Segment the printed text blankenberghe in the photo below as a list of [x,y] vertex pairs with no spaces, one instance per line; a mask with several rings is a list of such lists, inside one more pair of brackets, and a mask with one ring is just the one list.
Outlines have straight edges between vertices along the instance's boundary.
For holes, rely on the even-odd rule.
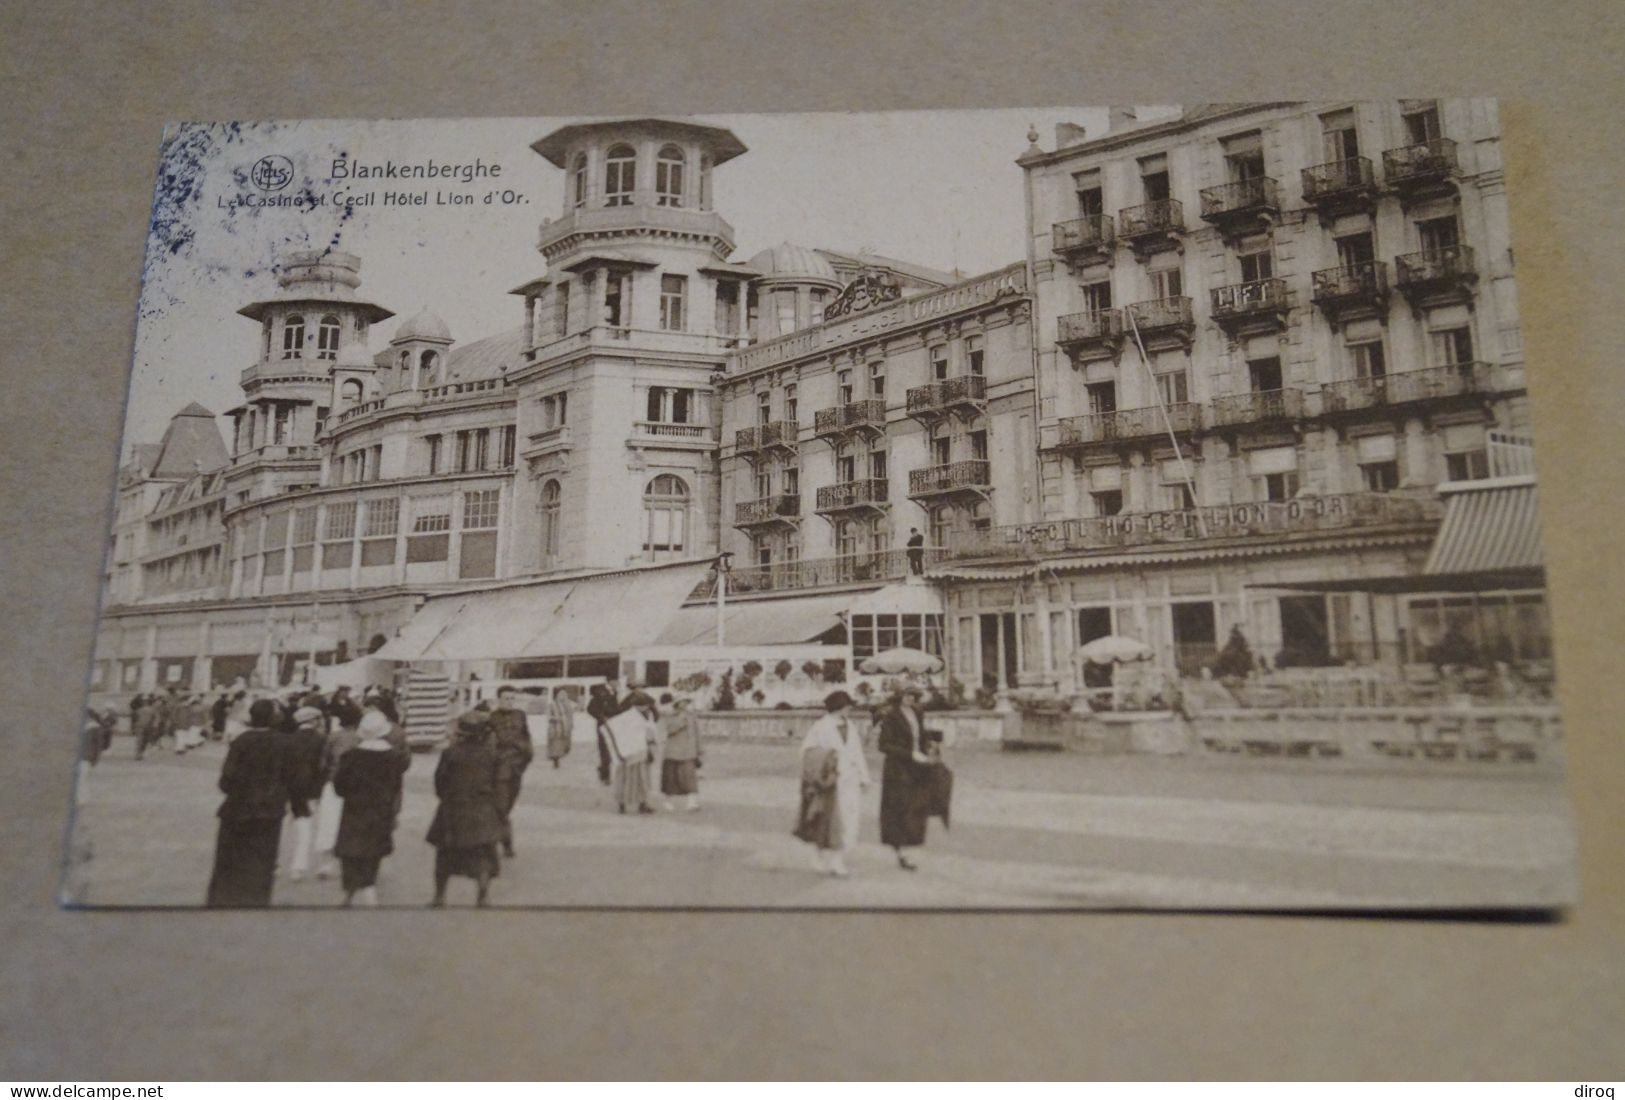
[[380,164],[370,164],[342,157],[333,159],[330,178],[334,180],[345,179],[455,179],[466,183],[481,178],[497,179],[503,166],[496,163],[487,163],[478,158],[473,163],[439,163],[432,159],[422,163],[403,163],[387,160]]

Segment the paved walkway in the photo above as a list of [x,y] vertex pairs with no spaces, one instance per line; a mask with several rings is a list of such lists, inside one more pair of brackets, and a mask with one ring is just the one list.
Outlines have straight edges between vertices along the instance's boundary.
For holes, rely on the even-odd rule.
[[[493,894],[497,905],[744,907],[1290,907],[1535,905],[1560,903],[1573,893],[1571,837],[1563,785],[1557,772],[1525,766],[1412,764],[1376,771],[1334,762],[1084,757],[1072,754],[966,752],[955,758],[956,793],[952,831],[933,821],[918,873],[903,872],[877,843],[878,783],[867,795],[862,845],[846,881],[815,875],[807,848],[788,835],[797,795],[794,745],[712,745],[702,777],[702,811],[619,816],[593,773],[590,746],[582,746],[556,771],[543,761],[529,771],[515,818],[519,857],[506,862]],[[212,858],[222,747],[212,745],[182,757],[158,752],[137,763],[124,740],[97,766],[81,821],[94,853],[84,868],[82,899],[92,905],[194,906],[202,900]],[[417,756],[409,773],[394,855],[384,863],[379,890],[385,904],[421,906],[431,893],[432,849],[422,840],[433,812],[433,756]],[[277,905],[331,906],[341,898],[336,882],[278,880]],[[472,902],[472,883],[454,882],[452,904]]]

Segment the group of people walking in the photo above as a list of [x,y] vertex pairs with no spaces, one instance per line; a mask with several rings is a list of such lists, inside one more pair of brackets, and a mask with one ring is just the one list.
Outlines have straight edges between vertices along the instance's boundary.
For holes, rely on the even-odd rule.
[[618,696],[614,681],[591,686],[586,711],[595,723],[599,779],[603,785],[612,787],[619,812],[653,813],[651,776],[657,776],[663,809],[674,810],[673,798],[681,798],[687,811],[700,810],[698,773],[703,763],[698,729],[686,699],[677,699],[664,692],[657,701],[636,682],[629,682],[626,696]]

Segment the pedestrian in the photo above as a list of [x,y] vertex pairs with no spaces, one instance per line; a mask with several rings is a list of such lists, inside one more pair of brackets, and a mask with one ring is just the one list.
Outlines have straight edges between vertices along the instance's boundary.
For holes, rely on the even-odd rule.
[[[700,810],[698,772],[702,764],[702,753],[697,720],[690,710],[690,700],[678,697],[672,704],[670,712],[662,716],[666,726],[664,754],[660,772],[661,792],[665,799],[664,808],[670,810],[674,808],[670,798],[678,796],[685,798],[685,810],[692,812]],[[663,702],[670,697],[663,696]]]
[[910,684],[897,694],[880,713],[877,746],[884,757],[880,812],[881,841],[895,851],[899,867],[912,872],[917,867],[904,854],[904,849],[922,846],[925,840],[927,821],[932,812],[934,784],[937,779],[931,769],[938,763],[936,746],[925,729],[920,703],[924,695],[919,687]]
[[172,713],[172,721],[174,732],[174,751],[178,756],[203,743],[202,724],[202,712],[199,698],[189,693],[182,693],[177,696]]
[[801,808],[795,835],[814,845],[814,868],[842,878],[850,874],[844,857],[856,847],[861,816],[861,792],[867,789],[871,781],[860,737],[849,718],[853,700],[844,691],[836,690],[824,699],[825,714],[810,727],[802,743],[802,787]]
[[562,758],[568,754],[572,746],[574,720],[576,709],[575,701],[570,693],[562,688],[555,688],[549,703],[546,752],[555,769],[559,768]]
[[343,810],[333,851],[340,861],[345,907],[357,901],[368,908],[379,905],[376,886],[381,860],[393,851],[392,839],[402,794],[402,778],[409,765],[409,756],[398,751],[388,736],[391,726],[380,716],[376,721],[369,714],[360,725],[361,741],[340,758],[333,782],[334,790],[343,801]]
[[435,771],[435,792],[440,801],[426,838],[436,850],[432,907],[444,907],[449,879],[454,876],[473,878],[477,885],[477,905],[488,906],[490,882],[500,871],[498,846],[503,836],[503,816],[501,808],[502,762],[491,742],[488,715],[471,711],[458,718],[452,743],[443,751]]
[[317,863],[316,878],[326,880],[337,871],[337,859],[334,851],[344,804],[332,784],[341,758],[361,741],[359,727],[363,719],[362,710],[347,696],[343,701],[335,703],[334,722],[324,742],[322,758],[322,787],[316,815],[314,846]]
[[253,702],[246,688],[239,688],[235,693],[228,711],[224,728],[225,739],[229,743],[248,728],[251,708]]
[[488,713],[493,747],[504,765],[502,785],[500,789],[503,824],[502,851],[507,858],[515,856],[511,816],[521,788],[524,773],[533,759],[534,751],[526,712],[518,706],[516,689],[510,685],[503,685],[498,689],[495,707]]
[[210,907],[264,907],[270,905],[282,824],[290,799],[288,761],[281,736],[272,729],[277,714],[274,700],[258,700],[250,707],[248,727],[230,744],[218,783],[226,798],[217,812],[219,823],[213,870],[205,903]]
[[909,537],[906,543],[910,574],[918,576],[923,574],[925,540],[923,534],[916,528],[911,528]]
[[149,747],[158,745],[170,729],[170,703],[167,695],[157,694],[148,698],[142,709],[140,725],[136,732],[137,738],[136,760],[144,759],[145,753]]
[[290,861],[290,882],[300,882],[310,873],[314,842],[315,820],[312,803],[319,801],[326,783],[323,757],[327,739],[322,733],[323,716],[320,710],[312,707],[300,707],[293,715],[295,725],[293,731],[285,734],[287,751],[291,759],[290,775],[295,779],[290,798],[292,851]]
[[625,814],[628,806],[634,806],[639,814],[650,814],[654,812],[649,803],[649,763],[658,709],[652,698],[634,681],[628,681],[628,695],[621,702],[616,714],[605,724],[616,759],[615,778],[615,794],[619,812]]
[[141,733],[147,699],[144,693],[138,693],[130,700],[130,729],[136,748],[137,758],[140,758],[143,747],[141,740]]
[[616,702],[612,681],[604,684],[592,684],[589,689],[589,700],[585,711],[594,721],[598,752],[598,775],[602,784],[608,786],[611,780],[611,757],[606,724],[616,711]]
[[90,784],[89,774],[111,743],[113,728],[117,722],[116,714],[110,709],[103,713],[99,712],[93,707],[87,707],[85,721],[82,732],[81,753],[76,788],[76,803],[83,804],[89,800]]
[[230,700],[226,692],[222,691],[216,698],[211,707],[210,716],[211,720],[210,725],[212,740],[219,741],[224,739],[227,715],[230,709]]

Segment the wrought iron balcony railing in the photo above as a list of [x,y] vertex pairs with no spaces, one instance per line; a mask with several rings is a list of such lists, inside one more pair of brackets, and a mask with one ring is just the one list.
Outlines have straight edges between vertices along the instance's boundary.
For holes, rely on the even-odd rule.
[[866,478],[819,487],[816,492],[815,509],[819,513],[886,504],[888,497],[888,480],[883,478]]
[[1387,264],[1374,260],[1351,265],[1315,271],[1311,277],[1311,300],[1317,304],[1360,301],[1374,301],[1387,295],[1388,287]]
[[1121,339],[1124,329],[1122,312],[1117,309],[1103,309],[1093,311],[1064,315],[1058,318],[1057,343],[1064,347],[1075,348],[1113,343]]
[[1313,166],[1300,170],[1305,201],[1314,204],[1333,201],[1375,191],[1375,175],[1373,163],[1366,157],[1354,157]]
[[1286,281],[1278,277],[1213,288],[1211,292],[1212,313],[1215,319],[1221,321],[1265,314],[1283,314],[1289,307],[1289,295]]
[[973,459],[932,466],[911,471],[909,477],[910,496],[921,496],[971,490],[985,490],[990,488],[990,463],[984,459]]
[[1386,150],[1383,155],[1385,181],[1391,186],[1402,187],[1445,179],[1455,174],[1459,166],[1456,143],[1451,139],[1439,138],[1432,141]]
[[1113,246],[1115,234],[1114,220],[1111,216],[1102,214],[1083,217],[1056,223],[1052,226],[1052,251],[1062,255],[1083,252],[1108,250]]
[[1488,363],[1469,362],[1412,371],[1388,373],[1327,384],[1321,388],[1322,414],[1331,414],[1407,404],[1415,404],[1482,393],[1489,389],[1490,368]]
[[1211,408],[1211,427],[1222,427],[1273,421],[1300,419],[1303,415],[1304,404],[1302,391],[1294,387],[1272,390],[1222,396],[1214,399]]
[[1201,421],[1200,406],[1187,401],[1168,405],[1166,421],[1161,409],[1155,406],[1076,416],[1062,419],[1059,423],[1058,446],[1062,448],[1164,436],[1171,426],[1175,433],[1189,433],[1199,429]]
[[1459,284],[1476,278],[1473,249],[1469,246],[1457,244],[1396,257],[1396,283],[1401,291],[1427,290]]
[[[897,549],[733,567],[727,574],[729,593],[736,595],[780,591],[789,591],[902,579],[910,574],[907,550]],[[711,574],[691,592],[690,599],[705,601],[715,598],[715,574]],[[943,561],[947,552],[939,547],[925,547],[922,564],[928,566]]]
[[1142,335],[1171,330],[1189,330],[1195,328],[1191,299],[1183,296],[1177,296],[1138,302],[1127,306],[1126,314]]
[[822,436],[860,428],[884,429],[886,422],[886,407],[883,399],[865,399],[819,410],[815,414],[814,429],[816,435]]
[[1117,229],[1119,238],[1130,241],[1144,237],[1184,232],[1183,206],[1178,200],[1164,199],[1122,209],[1119,213]]
[[794,422],[780,420],[737,430],[735,438],[736,449],[743,453],[755,452],[777,447],[794,449],[798,434],[798,427]]
[[1221,220],[1231,217],[1256,214],[1268,210],[1279,210],[1279,188],[1276,180],[1265,175],[1200,189],[1200,215],[1205,221]]
[[959,405],[982,403],[986,398],[986,380],[984,375],[963,375],[958,377],[940,380],[923,386],[910,388],[907,392],[907,409],[910,415],[945,411]]
[[800,508],[800,494],[785,494],[781,493],[755,500],[736,502],[735,525],[740,526],[778,522],[799,517]]

